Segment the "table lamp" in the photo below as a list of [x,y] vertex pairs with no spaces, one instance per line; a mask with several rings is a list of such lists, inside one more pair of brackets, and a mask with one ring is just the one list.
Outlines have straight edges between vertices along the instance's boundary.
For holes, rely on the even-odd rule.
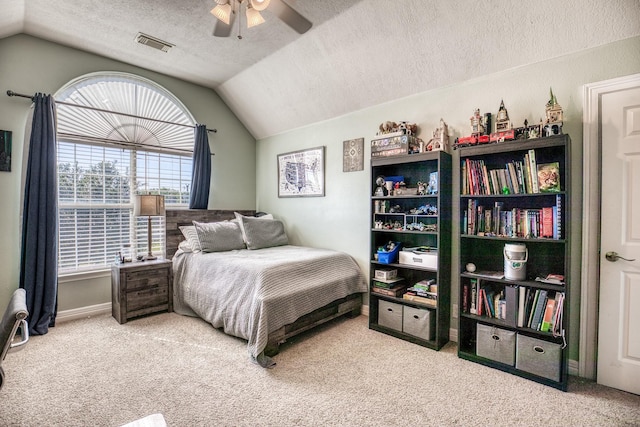
[[148,254],[142,259],[147,260],[154,260],[158,258],[152,254],[152,233],[151,216],[165,216],[165,211],[164,196],[160,195],[136,195],[136,202],[134,206],[134,216],[148,216],[148,225],[147,229],[148,237]]

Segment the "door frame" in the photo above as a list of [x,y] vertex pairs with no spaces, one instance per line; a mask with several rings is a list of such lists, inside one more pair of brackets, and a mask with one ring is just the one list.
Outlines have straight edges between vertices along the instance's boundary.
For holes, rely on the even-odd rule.
[[596,380],[597,354],[598,317],[600,256],[601,178],[601,153],[602,145],[600,127],[600,97],[607,93],[628,89],[640,85],[640,73],[584,85],[583,93],[583,192],[581,278],[580,335],[578,370],[578,375],[590,379]]

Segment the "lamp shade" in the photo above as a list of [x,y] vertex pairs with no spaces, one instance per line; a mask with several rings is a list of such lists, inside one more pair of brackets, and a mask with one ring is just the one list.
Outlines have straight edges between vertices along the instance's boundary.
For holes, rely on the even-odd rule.
[[231,4],[219,4],[212,9],[210,13],[223,22],[228,25],[230,24],[230,19],[232,12],[232,8]]
[[165,207],[164,196],[160,195],[136,195],[136,202],[134,206],[134,216],[165,216]]
[[259,25],[265,22],[264,18],[261,15],[257,10],[248,6],[246,9],[247,25],[248,28],[255,27],[253,26]]

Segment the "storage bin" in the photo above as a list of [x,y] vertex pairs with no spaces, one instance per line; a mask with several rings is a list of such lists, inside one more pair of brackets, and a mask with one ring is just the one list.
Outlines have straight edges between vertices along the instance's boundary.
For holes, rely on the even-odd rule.
[[489,326],[477,323],[477,338],[476,353],[478,356],[493,360],[513,367],[515,363],[516,332],[503,329],[493,326]]
[[395,246],[393,250],[389,251],[379,250],[377,252],[378,258],[378,262],[386,264],[396,263],[398,258],[398,254],[402,245],[400,242],[394,242]]
[[402,331],[403,311],[403,306],[399,304],[383,300],[380,300],[379,303],[378,324],[385,327],[399,331]]
[[560,345],[555,343],[518,334],[517,337],[516,368],[530,373],[556,381],[560,381],[561,363],[561,354],[562,350]]
[[432,311],[427,309],[423,309],[407,306],[403,306],[403,332],[427,340],[433,340],[435,329],[435,322],[432,321]]
[[436,269],[438,268],[438,253],[436,248],[427,252],[422,252],[418,250],[420,248],[405,248],[399,252],[399,263],[427,268]]

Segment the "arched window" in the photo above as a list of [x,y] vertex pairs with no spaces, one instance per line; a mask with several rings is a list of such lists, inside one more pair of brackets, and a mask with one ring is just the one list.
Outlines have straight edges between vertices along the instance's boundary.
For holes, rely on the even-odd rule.
[[[61,274],[89,270],[103,269],[110,265],[123,246],[130,245],[134,254],[147,254],[147,219],[133,217],[134,194],[163,194],[167,207],[188,206],[191,176],[195,121],[179,100],[162,87],[146,79],[130,74],[110,72],[89,74],[72,81],[56,93],[58,142],[59,234],[59,270]],[[155,255],[164,253],[164,218],[153,218],[153,233],[152,250]]]

